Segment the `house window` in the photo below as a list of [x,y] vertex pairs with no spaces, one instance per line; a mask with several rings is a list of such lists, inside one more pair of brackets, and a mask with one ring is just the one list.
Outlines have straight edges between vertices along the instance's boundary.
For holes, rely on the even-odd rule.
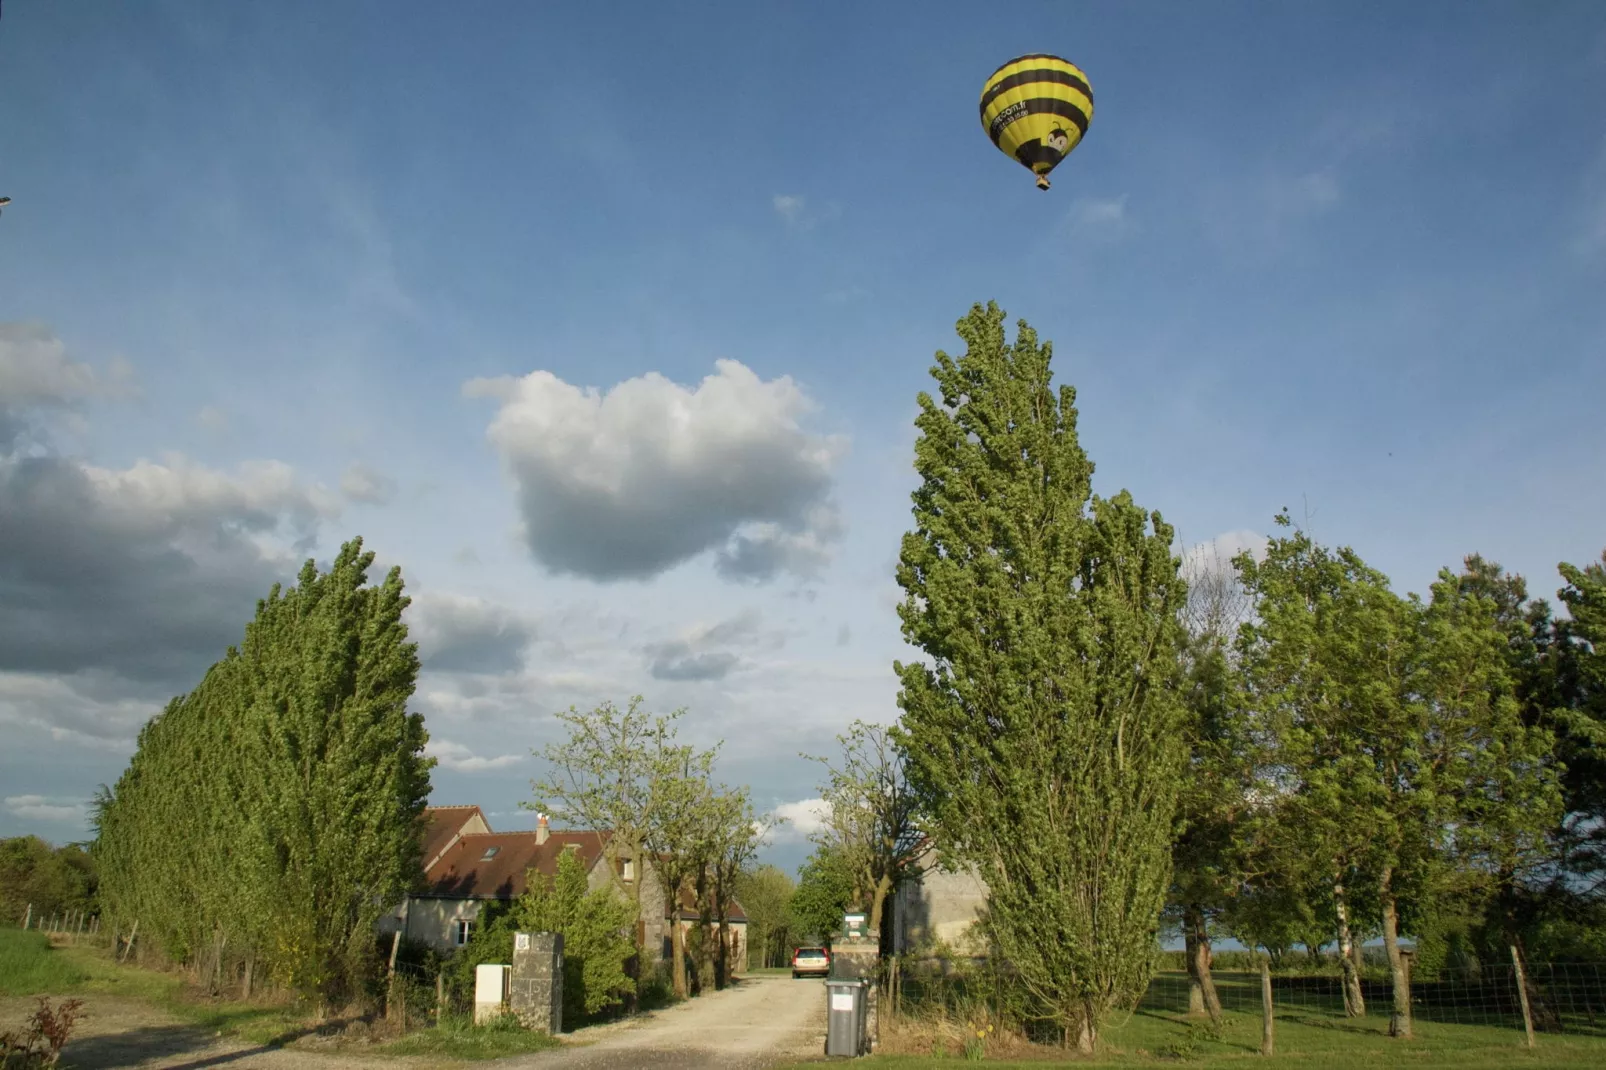
[[621,862],[621,876],[623,881],[629,882],[634,880],[634,866],[633,859],[623,859]]
[[464,919],[459,919],[454,922],[454,944],[461,947],[467,943],[470,935],[471,921]]
[[487,848],[482,856],[482,860],[490,860],[494,858],[499,851],[499,846],[492,846]]

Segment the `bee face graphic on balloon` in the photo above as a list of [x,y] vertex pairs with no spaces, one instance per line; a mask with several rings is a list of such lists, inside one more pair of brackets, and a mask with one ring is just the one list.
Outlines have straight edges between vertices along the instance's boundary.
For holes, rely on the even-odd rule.
[[1067,134],[1062,128],[1056,127],[1048,134],[1047,143],[1049,147],[1062,156],[1067,152],[1069,145],[1069,139]]

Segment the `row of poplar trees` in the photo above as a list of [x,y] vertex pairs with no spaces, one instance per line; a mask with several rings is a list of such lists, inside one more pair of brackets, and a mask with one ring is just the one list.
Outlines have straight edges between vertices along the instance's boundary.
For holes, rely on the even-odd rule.
[[966,353],[936,356],[937,398],[921,392],[913,530],[904,535],[898,569],[904,637],[926,657],[897,667],[902,715],[893,735],[903,753],[918,820],[945,866],[975,867],[990,889],[983,930],[1008,970],[1016,1012],[1090,1051],[1108,1014],[1134,1006],[1148,987],[1166,925],[1183,929],[1201,1009],[1220,1015],[1208,969],[1211,936],[1232,935],[1255,947],[1339,945],[1353,1013],[1363,1013],[1355,947],[1363,934],[1383,936],[1395,980],[1395,1031],[1410,1033],[1399,940],[1407,932],[1442,962],[1451,944],[1520,945],[1546,898],[1601,887],[1602,749],[1606,735],[1606,569],[1562,567],[1569,619],[1554,621],[1544,603],[1528,602],[1521,580],[1474,556],[1460,575],[1442,571],[1426,599],[1400,595],[1352,550],[1324,548],[1282,514],[1266,551],[1185,575],[1170,526],[1123,491],[1108,499],[1092,493],[1093,465],[1077,441],[1074,389],[1051,386],[1050,350],[1023,321],[1010,343],[1002,311],[990,303],[958,322]]
[[397,567],[376,586],[365,585],[374,556],[358,538],[344,545],[326,574],[308,560],[291,588],[273,587],[244,634],[191,693],[175,699],[143,728],[131,763],[114,787],[97,798],[94,854],[100,868],[103,914],[126,934],[137,926],[137,942],[189,967],[215,988],[242,976],[246,990],[266,979],[329,1008],[361,995],[377,955],[375,923],[407,893],[419,873],[423,811],[430,788],[422,716],[407,712],[420,664],[401,615],[409,602]]

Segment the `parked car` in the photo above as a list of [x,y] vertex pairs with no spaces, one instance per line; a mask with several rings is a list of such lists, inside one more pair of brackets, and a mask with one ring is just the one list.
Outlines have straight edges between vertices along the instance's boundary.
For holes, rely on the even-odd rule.
[[829,951],[822,947],[795,948],[792,963],[792,975],[794,979],[807,975],[812,976],[825,977],[829,975],[830,963]]

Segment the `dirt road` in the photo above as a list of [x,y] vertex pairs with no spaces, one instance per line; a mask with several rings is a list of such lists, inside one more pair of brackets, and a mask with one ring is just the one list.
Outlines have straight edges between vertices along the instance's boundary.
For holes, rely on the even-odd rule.
[[825,995],[822,982],[781,977],[753,977],[721,992],[710,993],[651,1015],[595,1030],[595,1038],[575,1048],[503,1060],[493,1065],[508,1070],[544,1070],[549,1067],[565,1070],[628,1070],[639,1067],[655,1070],[750,1070],[823,1055],[825,1030]]
[[[754,1070],[824,1054],[825,998],[822,982],[759,976],[675,1006],[637,1018],[565,1035],[566,1048],[474,1065],[502,1070],[624,1070],[639,1067],[655,1070]],[[389,1067],[429,1070],[449,1061],[433,1057],[389,1058],[376,1053],[320,1052],[301,1047],[267,1048],[207,1033],[137,1000],[97,995],[63,1055],[63,1063],[82,1070],[140,1067],[150,1070],[196,1070],[227,1065],[231,1070],[379,1070]],[[0,999],[0,1029],[18,1026],[32,1006],[32,1000]]]

